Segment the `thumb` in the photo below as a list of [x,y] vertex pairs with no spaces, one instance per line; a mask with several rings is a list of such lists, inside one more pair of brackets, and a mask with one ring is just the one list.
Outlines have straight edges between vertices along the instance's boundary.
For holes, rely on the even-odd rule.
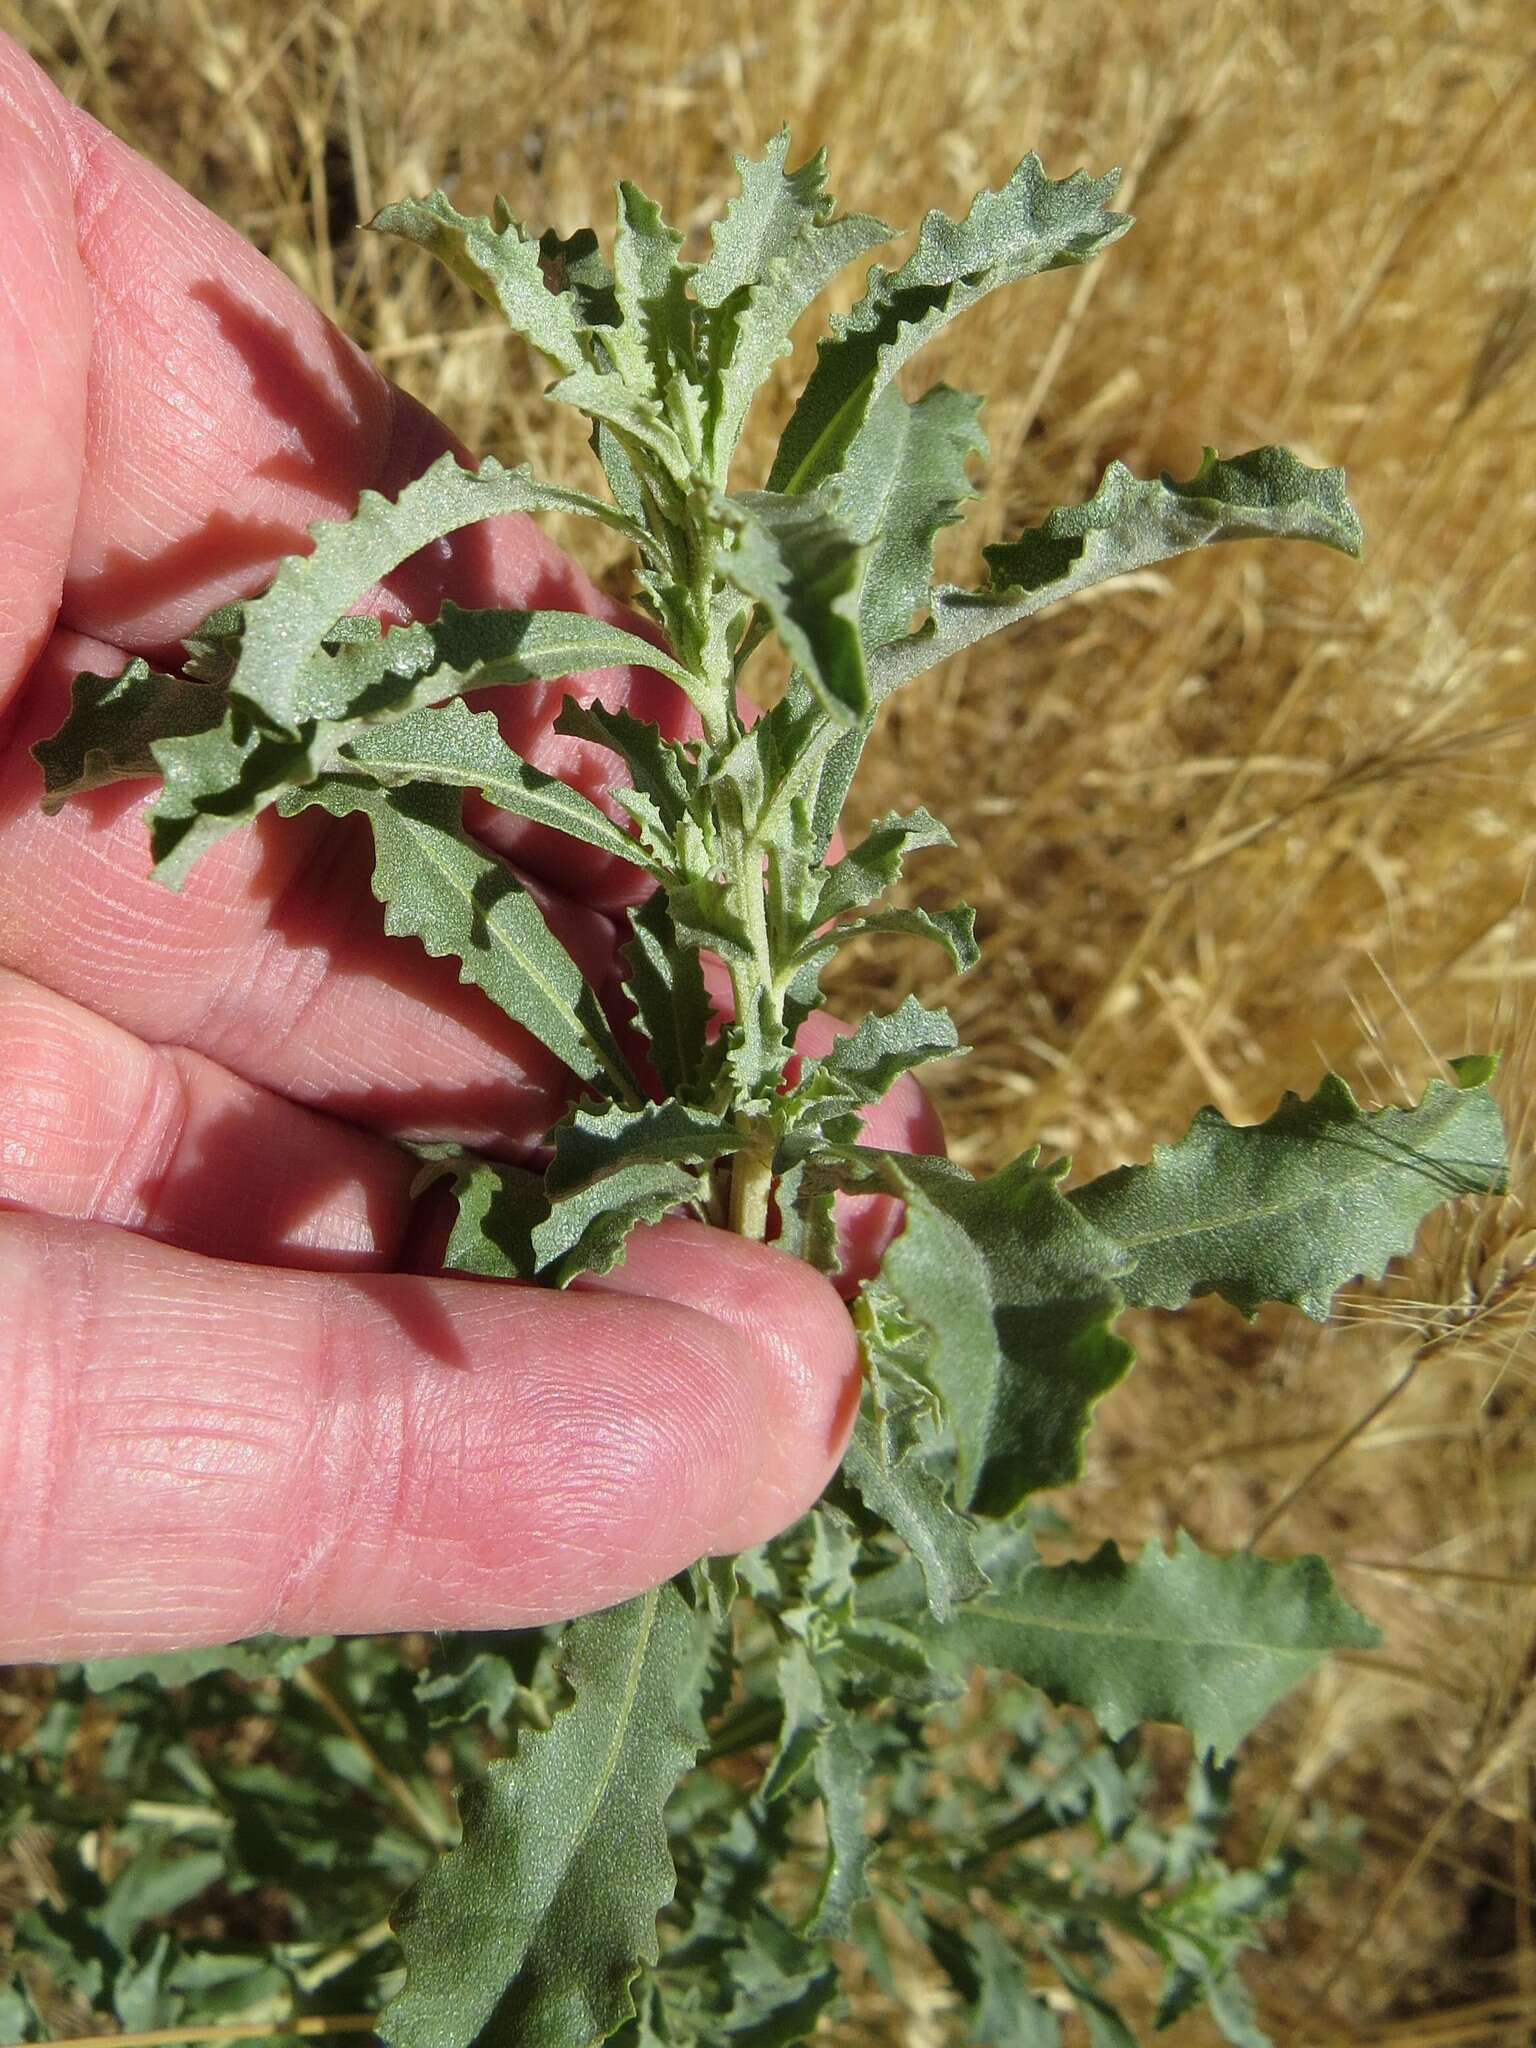
[[0,1662],[61,1659],[231,1641],[250,1634],[519,1627],[607,1605],[661,1581],[705,1552],[746,1547],[775,1533],[813,1502],[842,1451],[858,1389],[856,1349],[847,1313],[819,1276],[776,1252],[682,1222],[636,1232],[623,1269],[566,1294],[429,1277],[292,1272],[209,1260],[101,1225],[0,1213],[7,1309],[0,1335]]

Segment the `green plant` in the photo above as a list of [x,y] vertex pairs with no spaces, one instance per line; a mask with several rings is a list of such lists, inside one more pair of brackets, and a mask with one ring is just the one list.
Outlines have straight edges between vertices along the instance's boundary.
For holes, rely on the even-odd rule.
[[[1250,1128],[1203,1110],[1180,1143],[1078,1188],[1032,1152],[990,1179],[863,1144],[860,1113],[907,1071],[961,1051],[951,1018],[911,999],[810,1059],[792,1053],[840,945],[880,932],[928,938],[962,971],[977,958],[970,911],[878,906],[911,855],[948,838],[927,812],[881,818],[844,853],[833,838],[879,704],[945,658],[1087,587],[1219,539],[1302,537],[1354,554],[1361,536],[1340,475],[1270,447],[1152,482],[1113,464],[1092,498],[987,551],[983,588],[932,587],[932,544],[970,497],[980,401],[941,386],[908,400],[896,374],[943,325],[1000,285],[1095,256],[1130,225],[1106,209],[1114,178],[1049,180],[1033,156],[957,223],[932,212],[898,270],[871,269],[863,296],[824,340],[763,489],[731,490],[731,459],[749,405],[817,293],[889,231],[831,210],[819,158],[793,172],[783,135],[752,163],[700,266],[642,193],[621,184],[611,266],[590,231],[534,238],[509,217],[465,218],[441,194],[388,207],[373,224],[431,249],[561,372],[549,395],[586,413],[611,501],[445,457],[391,503],[374,495],[188,640],[184,673],[79,677],[67,724],[39,749],[49,803],[126,776],[162,777],[148,820],[157,872],[174,887],[209,843],[270,807],[367,817],[387,928],[445,956],[569,1067],[579,1091],[540,1173],[444,1149],[422,1167],[456,1192],[450,1269],[555,1286],[619,1261],[632,1228],[682,1210],[836,1270],[838,1196],[875,1190],[901,1198],[905,1225],[853,1303],[867,1379],[852,1445],[829,1496],[782,1539],[564,1628],[460,1647],[447,1672],[417,1678],[377,1649],[297,1646],[364,1684],[397,1793],[434,1715],[456,1729],[454,1762],[481,1763],[480,1719],[516,1737],[463,1794],[463,1840],[426,1870],[398,1912],[404,1988],[381,1941],[324,1978],[392,2001],[380,2029],[393,2045],[797,2042],[838,1993],[828,1942],[857,1940],[878,1980],[904,1942],[927,1951],[978,2041],[1052,2041],[1058,2022],[1021,1958],[1046,1967],[1097,2043],[1128,2038],[1099,1988],[1110,1934],[1141,1943],[1164,1962],[1163,2020],[1204,1999],[1234,2042],[1260,2040],[1233,1958],[1287,1891],[1291,1862],[1234,1874],[1217,1856],[1227,1757],[1259,1718],[1330,1650],[1374,1641],[1318,1561],[1203,1556],[1194,1546],[1045,1564],[1031,1496],[1075,1477],[1092,1408],[1131,1365],[1117,1316],[1215,1291],[1246,1313],[1270,1299],[1321,1317],[1345,1280],[1380,1273],[1441,1201],[1500,1185],[1504,1147],[1486,1058],[1459,1059],[1414,1107],[1362,1110],[1337,1076]],[[639,558],[637,594],[668,647],[568,612],[464,612],[388,631],[354,610],[378,580],[433,540],[493,514],[551,509],[588,514],[626,536]],[[655,887],[631,916],[627,992],[648,1076],[525,890],[461,825],[465,791],[640,867]],[[694,706],[699,736],[678,744],[624,713],[567,702],[557,728],[610,749],[628,777],[611,813],[518,757],[462,694],[633,662],[661,670]],[[124,1910],[110,1963],[111,1888],[86,1911],[97,1993],[157,1966],[168,2012],[188,2013],[198,1971]],[[1197,1759],[1188,1818],[1168,1829],[1149,1818],[1134,1731],[1162,1719],[1190,1729]],[[67,1679],[65,1711],[102,1683],[143,1704],[149,1677],[206,1690],[268,1683],[266,1653],[246,1648],[231,1680],[202,1657]],[[784,697],[750,724],[739,692],[754,651],[773,635],[793,669]],[[970,1784],[965,1744],[984,1725],[1003,1745],[1000,1782]],[[724,962],[731,1010],[714,1015],[702,956]],[[317,1987],[262,1979],[278,2006]],[[226,1882],[250,1879],[238,1837]],[[1008,1676],[968,1695],[974,1667]]]

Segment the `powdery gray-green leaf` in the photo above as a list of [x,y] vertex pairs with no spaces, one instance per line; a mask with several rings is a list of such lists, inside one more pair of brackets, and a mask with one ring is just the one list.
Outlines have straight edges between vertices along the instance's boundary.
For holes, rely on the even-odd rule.
[[1084,1563],[1029,1568],[964,1605],[944,1630],[945,1654],[1014,1673],[1059,1700],[1086,1707],[1113,1740],[1145,1721],[1174,1721],[1189,1729],[1198,1747],[1225,1758],[1269,1710],[1333,1650],[1373,1648],[1379,1640],[1376,1630],[1338,1596],[1323,1560],[1312,1556],[1279,1564],[1245,1553],[1219,1557],[1206,1554],[1182,1531],[1171,1556],[1154,1543],[1129,1561],[1110,1543]]
[[822,875],[813,921],[819,924],[871,902],[891,889],[900,878],[906,856],[916,851],[954,845],[948,830],[924,808],[907,815],[892,813],[874,823],[867,835]]
[[1079,172],[1060,182],[1048,178],[1037,155],[1029,155],[999,192],[980,192],[959,224],[936,210],[925,216],[911,257],[893,274],[875,265],[864,295],[848,315],[833,320],[831,335],[819,344],[817,364],[784,431],[768,483],[773,490],[802,491],[837,473],[874,400],[896,374],[943,326],[1000,287],[1053,268],[1087,261],[1125,232],[1132,222],[1106,210],[1119,174],[1094,180]]
[[360,812],[369,819],[375,842],[374,893],[385,907],[385,930],[418,939],[433,957],[457,956],[462,980],[478,986],[575,1074],[635,1101],[639,1094],[594,994],[571,955],[552,932],[537,904],[504,863],[475,845],[461,828],[462,792],[419,783],[395,790],[335,777],[290,794],[282,806],[288,814],[314,804],[340,818]]
[[460,697],[443,706],[410,714],[347,746],[343,757],[388,787],[411,782],[437,784],[475,791],[507,813],[561,833],[619,859],[643,868],[652,865],[642,846],[571,785],[532,766],[504,743],[494,712],[471,713]]
[[572,1625],[565,1636],[561,1664],[571,1698],[547,1732],[523,1731],[514,1758],[495,1763],[459,1795],[465,1837],[406,1898],[394,1920],[409,1969],[405,1988],[379,2022],[389,2048],[575,2048],[607,2038],[634,2010],[630,1987],[641,1968],[657,1960],[656,1916],[672,1896],[675,1878],[663,1820],[664,1803],[704,1740],[697,1706],[705,1668],[700,1625],[671,1585]]
[[916,633],[891,644],[870,659],[870,687],[876,703],[915,676],[973,644],[1085,589],[1211,543],[1248,538],[1289,538],[1315,541],[1353,556],[1362,544],[1359,523],[1347,498],[1342,469],[1310,469],[1284,448],[1269,446],[1224,461],[1208,448],[1200,468],[1188,482],[1139,480],[1123,463],[1111,463],[1092,499],[1076,507],[1059,508],[1015,541],[986,548],[991,581],[980,591],[938,586],[930,596],[931,619]]
[[549,289],[538,240],[515,222],[500,201],[497,220],[461,214],[440,190],[424,198],[408,198],[383,207],[368,224],[372,230],[400,237],[428,250],[478,296],[501,311],[511,327],[563,371],[577,370],[586,359],[579,337],[587,319],[581,301],[572,294]]
[[891,384],[879,395],[848,451],[839,476],[838,511],[851,533],[871,546],[861,601],[861,628],[866,648],[874,649],[909,631],[914,612],[926,605],[932,580],[934,539],[940,530],[961,520],[965,504],[977,495],[968,473],[970,458],[987,454],[987,442],[979,426],[980,398],[939,384],[913,403]]
[[789,138],[786,129],[770,142],[762,160],[734,159],[742,190],[713,229],[713,254],[694,279],[694,291],[705,316],[710,396],[706,451],[714,478],[722,487],[752,399],[789,346],[789,336],[798,319],[838,272],[891,234],[885,224],[864,215],[831,217],[832,199],[825,189],[825,153],[819,152],[794,172],[785,172]]
[[365,490],[350,521],[312,525],[312,550],[283,558],[265,592],[246,603],[244,633],[234,688],[279,728],[295,732],[310,719],[344,717],[350,708],[339,678],[313,660],[328,630],[387,576],[422,548],[470,524],[503,514],[561,510],[599,518],[639,542],[643,537],[621,513],[584,493],[538,482],[527,467],[509,469],[487,456],[475,469],[465,468],[449,451],[392,499]]
[[1327,1075],[1309,1100],[1288,1094],[1266,1122],[1237,1128],[1206,1107],[1177,1144],[1157,1149],[1150,1164],[1118,1169],[1068,1195],[1074,1210],[1124,1249],[1130,1262],[1116,1282],[1130,1303],[1176,1309],[1198,1294],[1217,1292],[1249,1316],[1265,1301],[1287,1302],[1322,1320],[1339,1288],[1356,1277],[1379,1278],[1392,1258],[1410,1251],[1418,1226],[1430,1211],[1465,1194],[1499,1192],[1505,1183],[1505,1144],[1499,1112],[1485,1086],[1491,1062],[1453,1062],[1453,1080],[1433,1080],[1416,1106],[1362,1110],[1340,1076]]

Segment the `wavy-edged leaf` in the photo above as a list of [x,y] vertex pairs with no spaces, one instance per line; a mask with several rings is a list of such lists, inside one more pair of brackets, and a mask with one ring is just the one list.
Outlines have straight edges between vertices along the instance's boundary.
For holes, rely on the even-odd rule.
[[394,1918],[408,1968],[406,1987],[380,2021],[380,2035],[393,2048],[578,2048],[609,2036],[635,2010],[630,1987],[642,1967],[658,1960],[656,1918],[676,1884],[663,1818],[664,1803],[703,1742],[699,1702],[706,1666],[703,1629],[674,1587],[669,1586],[571,1625],[564,1638],[560,1665],[572,1698],[547,1732],[523,1731],[513,1758],[495,1763],[459,1795],[465,1838],[409,1894]]
[[611,709],[599,703],[581,705],[568,697],[554,721],[554,731],[565,736],[579,738],[608,749],[624,761],[636,791],[650,800],[662,825],[671,832],[689,813],[696,775],[680,745],[666,739],[654,723],[637,719],[624,709]]
[[833,318],[831,335],[819,344],[817,362],[781,439],[769,480],[770,489],[801,492],[838,471],[873,402],[899,369],[942,327],[999,287],[1047,270],[1089,260],[1130,228],[1130,218],[1106,211],[1119,173],[1095,180],[1080,171],[1061,181],[1049,180],[1037,155],[1026,156],[1001,191],[979,193],[959,224],[935,209],[924,218],[912,254],[895,273],[872,267],[865,293],[848,315]]
[[500,198],[495,219],[460,214],[440,189],[423,198],[412,197],[384,206],[367,225],[371,230],[400,237],[429,251],[484,301],[500,309],[510,326],[560,369],[573,372],[586,361],[579,335],[586,316],[578,298],[549,288],[539,240],[513,220]]
[[957,973],[965,973],[975,966],[980,956],[974,933],[975,911],[964,905],[933,913],[922,908],[891,907],[842,923],[807,940],[796,959],[803,967],[826,962],[843,944],[865,936],[892,935],[927,939],[943,947]]
[[562,1288],[583,1274],[607,1272],[622,1261],[629,1236],[637,1226],[657,1222],[681,1207],[697,1201],[703,1191],[698,1175],[669,1160],[640,1158],[618,1166],[604,1176],[550,1202],[549,1215],[534,1228],[532,1241],[539,1279]]
[[89,1690],[101,1692],[126,1684],[149,1680],[162,1687],[190,1684],[211,1673],[224,1672],[245,1679],[290,1678],[306,1664],[326,1654],[335,1645],[333,1636],[285,1637],[270,1635],[250,1638],[227,1645],[88,1660],[80,1667]]
[[636,1103],[640,1095],[593,992],[569,952],[553,934],[536,902],[503,862],[475,845],[461,827],[462,792],[418,783],[397,790],[332,776],[282,798],[285,815],[315,805],[340,818],[359,812],[368,818],[375,840],[374,894],[385,907],[385,928],[391,935],[417,937],[433,957],[457,956],[462,980],[475,984],[577,1075]]
[[821,923],[878,899],[897,883],[902,873],[904,860],[911,852],[954,845],[947,828],[923,808],[906,815],[891,813],[874,823],[865,837],[824,873],[815,911],[815,921]]
[[576,1107],[550,1133],[553,1155],[546,1173],[546,1187],[552,1199],[571,1194],[629,1165],[640,1163],[709,1164],[738,1150],[745,1140],[735,1125],[675,1100],[629,1109],[615,1106],[596,1112]]
[[957,1446],[956,1494],[960,1504],[986,1514],[1010,1513],[1033,1490],[1068,1483],[1078,1475],[1081,1445],[1094,1405],[1128,1370],[1134,1354],[1110,1329],[1123,1304],[1115,1278],[1131,1257],[1074,1210],[1060,1193],[1056,1173],[1038,1168],[1031,1154],[979,1182],[944,1161],[882,1154],[878,1177],[907,1204],[904,1228],[886,1251],[880,1274],[909,1324],[928,1336],[923,1376],[941,1400]]
[[815,1063],[815,1071],[824,1081],[866,1103],[881,1100],[901,1075],[931,1061],[952,1058],[961,1050],[957,1029],[947,1011],[929,1009],[909,995],[894,1013],[868,1015],[852,1034],[838,1039],[826,1055]]
[[719,571],[744,593],[761,603],[784,647],[829,716],[839,724],[848,725],[868,708],[868,689],[858,621],[866,548],[846,530],[830,503],[819,496],[793,498],[774,492],[750,492],[713,499],[714,514],[734,537],[718,554]]
[[946,1654],[1016,1674],[1055,1698],[1088,1708],[1112,1740],[1145,1721],[1174,1721],[1189,1729],[1198,1747],[1225,1758],[1284,1695],[1334,1650],[1372,1648],[1380,1641],[1376,1629],[1339,1597],[1323,1559],[1309,1556],[1277,1564],[1247,1553],[1210,1556],[1181,1531],[1171,1555],[1154,1542],[1129,1561],[1108,1543],[1086,1562],[1028,1568],[961,1607],[943,1631]]
[[693,317],[687,286],[695,266],[677,261],[677,251],[685,238],[667,225],[658,206],[627,179],[617,186],[617,219],[613,271],[614,295],[622,316],[619,323],[600,338],[622,379],[634,389],[664,397],[673,378],[695,376]]
[[1411,1250],[1418,1227],[1431,1210],[1460,1196],[1501,1191],[1507,1157],[1500,1114],[1486,1087],[1492,1062],[1471,1058],[1452,1062],[1453,1080],[1431,1080],[1417,1106],[1363,1110],[1339,1075],[1328,1074],[1308,1100],[1288,1093],[1270,1119],[1252,1126],[1230,1126],[1214,1108],[1203,1108],[1177,1144],[1157,1148],[1150,1164],[1119,1168],[1067,1196],[1075,1211],[1125,1250],[1129,1263],[1116,1283],[1136,1306],[1177,1308],[1196,1295],[1216,1292],[1250,1317],[1263,1301],[1288,1302],[1321,1321],[1338,1289],[1356,1277],[1380,1278],[1390,1260]]
[[596,517],[641,545],[646,537],[620,512],[585,493],[538,482],[527,467],[507,469],[488,456],[474,470],[465,467],[448,451],[392,499],[365,489],[350,520],[311,526],[311,551],[283,558],[265,592],[246,603],[243,642],[232,688],[280,728],[295,732],[308,720],[346,716],[351,706],[344,668],[314,660],[330,628],[380,581],[425,546],[468,525],[502,514],[562,510]]
[[1047,2004],[1032,1990],[1024,1961],[990,1922],[973,1914],[963,1932],[931,1919],[925,1924],[929,1946],[967,2008],[968,2038],[982,2048],[1059,2048],[1062,2028]]
[[642,846],[571,785],[532,766],[505,744],[494,712],[471,713],[460,697],[440,707],[416,712],[347,745],[345,758],[385,785],[422,782],[475,790],[502,811],[557,831],[619,859],[644,868],[652,864]]
[[545,396],[577,408],[595,422],[603,423],[622,441],[628,440],[645,449],[679,487],[686,485],[691,473],[690,455],[660,398],[626,383],[621,377],[584,367],[551,386]]
[[1254,538],[1311,540],[1350,555],[1358,554],[1362,535],[1339,468],[1310,469],[1284,447],[1266,446],[1224,461],[1209,447],[1195,476],[1181,483],[1166,475],[1154,481],[1138,479],[1123,463],[1112,462],[1091,499],[1077,506],[1058,508],[1016,540],[984,549],[991,577],[982,591],[940,585],[930,594],[931,617],[918,632],[883,648],[870,659],[870,692],[876,702],[930,667],[1063,599],[1108,580],[1215,542]]
[[226,707],[225,691],[215,685],[157,671],[141,658],[134,658],[116,678],[83,671],[74,678],[69,714],[56,732],[30,749],[44,772],[44,811],[55,814],[69,798],[123,780],[159,775],[161,769],[151,749],[154,742],[204,733],[220,724]]
[[849,450],[840,473],[837,503],[840,516],[856,537],[872,544],[861,601],[861,629],[865,647],[872,650],[909,631],[914,613],[927,604],[932,578],[934,540],[939,531],[960,521],[964,505],[977,494],[967,472],[970,459],[987,455],[987,442],[978,422],[982,399],[938,384],[913,403],[893,384],[880,393]]
[[833,201],[825,189],[825,152],[820,152],[792,173],[785,170],[790,136],[785,128],[768,144],[763,159],[734,158],[742,190],[712,229],[713,253],[694,278],[694,294],[709,316],[705,324],[709,359],[710,403],[705,445],[713,476],[722,484],[753,397],[787,347],[796,322],[835,275],[867,250],[888,239],[892,230],[870,216],[831,217]]

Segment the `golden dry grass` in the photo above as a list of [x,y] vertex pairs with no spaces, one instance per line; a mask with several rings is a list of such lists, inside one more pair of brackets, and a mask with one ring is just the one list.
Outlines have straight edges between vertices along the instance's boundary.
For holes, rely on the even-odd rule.
[[[1536,1671],[1536,1240],[1528,1211],[1536,1041],[1525,1000],[1536,972],[1526,905],[1536,833],[1536,546],[1536,30],[1523,0],[1087,0],[990,6],[982,0],[697,0],[649,9],[607,0],[166,0],[0,0],[0,12],[66,88],[252,237],[472,444],[587,481],[580,428],[540,407],[535,367],[425,262],[350,231],[384,198],[442,183],[477,207],[498,189],[533,222],[607,221],[607,180],[627,173],[697,230],[728,194],[731,156],[790,120],[798,145],[827,144],[841,201],[907,222],[935,202],[953,211],[1035,146],[1053,172],[1121,163],[1138,230],[1101,262],[990,302],[924,360],[922,375],[991,391],[986,497],[944,566],[1090,486],[1109,457],[1187,474],[1206,440],[1228,452],[1274,438],[1348,467],[1370,544],[1360,567],[1312,549],[1223,549],[1106,591],[946,670],[893,710],[857,791],[865,809],[928,803],[960,842],[920,872],[924,900],[978,903],[986,960],[951,999],[974,1056],[942,1073],[937,1090],[961,1159],[990,1164],[1037,1138],[1094,1171],[1176,1133],[1202,1100],[1245,1119],[1334,1063],[1377,1097],[1415,1091],[1445,1053],[1499,1045],[1519,1170],[1507,1203],[1436,1226],[1404,1272],[1322,1335],[1285,1314],[1248,1326],[1216,1307],[1142,1328],[1143,1365],[1107,1406],[1074,1511],[1088,1531],[1132,1539],[1187,1523],[1206,1543],[1324,1551],[1388,1635],[1384,1653],[1339,1664],[1255,1738],[1243,1780],[1256,1838],[1280,1839],[1314,1798],[1362,1817],[1362,1874],[1312,1898],[1255,1978],[1268,2020],[1287,2047],[1528,2042],[1536,2025],[1531,1786]],[[931,963],[879,952],[846,973],[843,1006],[893,999]],[[917,2007],[844,2038],[938,2039]],[[758,462],[791,381],[788,366],[746,449]]]

